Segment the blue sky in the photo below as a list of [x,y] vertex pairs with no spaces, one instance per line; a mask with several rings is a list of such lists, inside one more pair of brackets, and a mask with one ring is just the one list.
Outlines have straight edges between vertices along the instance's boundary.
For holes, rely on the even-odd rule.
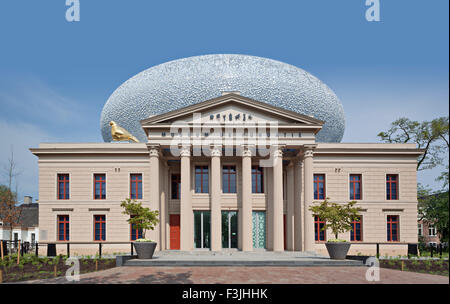
[[[448,0],[381,0],[381,22],[367,22],[365,18],[365,0],[298,0],[294,1],[236,0],[169,1],[165,0],[81,0],[81,22],[68,23],[65,18],[65,0],[1,0],[0,5],[0,127],[3,131],[0,146],[0,162],[4,166],[12,145],[19,169],[18,185],[20,196],[29,195],[38,198],[37,159],[27,150],[44,141],[85,142],[102,141],[99,124],[99,118],[103,105],[115,89],[128,78],[149,67],[174,59],[197,55],[217,53],[239,53],[272,58],[300,67],[316,76],[332,88],[341,100],[346,114],[346,129],[343,142],[377,142],[377,132],[387,129],[392,121],[403,116],[422,121],[448,115],[449,83],[449,4]],[[433,179],[442,169],[437,169],[419,173],[419,181],[434,188],[440,187]],[[0,175],[0,183],[5,182],[4,176]]]

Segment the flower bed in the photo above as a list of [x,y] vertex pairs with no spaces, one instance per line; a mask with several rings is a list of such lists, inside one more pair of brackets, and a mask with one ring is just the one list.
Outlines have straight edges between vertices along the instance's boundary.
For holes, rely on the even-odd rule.
[[[56,277],[61,276],[65,276],[67,270],[74,264],[65,265],[66,257],[62,256],[52,257],[43,257],[27,256],[21,257],[20,264],[17,266],[17,256],[6,256],[2,262],[0,259],[0,269],[2,272],[2,282],[16,282],[21,281],[54,278],[55,276],[55,265],[56,267]],[[79,258],[80,274],[112,268],[116,266],[115,259],[92,258],[83,257]]]
[[412,259],[408,260],[394,259],[384,259],[379,261],[381,268],[387,268],[399,270],[402,270],[402,262],[403,264],[403,271],[407,271],[425,273],[442,275],[449,276],[449,261],[441,259],[437,260],[428,259],[424,260],[420,260]]

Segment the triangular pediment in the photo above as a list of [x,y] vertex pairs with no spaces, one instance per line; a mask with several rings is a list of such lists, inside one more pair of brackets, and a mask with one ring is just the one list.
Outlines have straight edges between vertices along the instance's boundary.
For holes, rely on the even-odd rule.
[[290,124],[317,125],[322,126],[324,122],[309,116],[300,114],[245,97],[234,93],[230,93],[210,100],[151,117],[140,122],[143,127],[148,125],[163,124],[170,124],[177,121],[184,121],[188,123],[193,123],[195,113],[197,119],[201,118],[202,123],[206,123],[210,122],[217,123],[249,123],[268,122],[275,121],[279,124]]

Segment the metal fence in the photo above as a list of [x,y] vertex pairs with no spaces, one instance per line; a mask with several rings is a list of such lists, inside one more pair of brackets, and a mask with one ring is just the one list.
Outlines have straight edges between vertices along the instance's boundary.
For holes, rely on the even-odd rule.
[[130,252],[132,256],[134,254],[133,243],[129,241],[123,242],[69,242],[71,241],[63,242],[37,242],[33,243],[27,242],[22,242],[19,240],[1,240],[0,243],[2,244],[3,252],[3,256],[20,253],[21,257],[25,254],[34,253],[37,257],[39,254],[39,249],[45,247],[47,248],[47,256],[56,256],[56,247],[57,245],[66,247],[66,256],[70,258],[70,245],[97,245],[98,249],[97,253],[99,257],[102,257],[102,250],[104,245],[112,244],[130,244]]

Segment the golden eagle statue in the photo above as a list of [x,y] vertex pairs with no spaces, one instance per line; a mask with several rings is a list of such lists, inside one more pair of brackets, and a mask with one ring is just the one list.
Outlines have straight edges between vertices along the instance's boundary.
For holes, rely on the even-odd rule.
[[130,141],[139,142],[137,138],[136,138],[126,130],[118,125],[113,121],[110,121],[112,139],[115,141]]

